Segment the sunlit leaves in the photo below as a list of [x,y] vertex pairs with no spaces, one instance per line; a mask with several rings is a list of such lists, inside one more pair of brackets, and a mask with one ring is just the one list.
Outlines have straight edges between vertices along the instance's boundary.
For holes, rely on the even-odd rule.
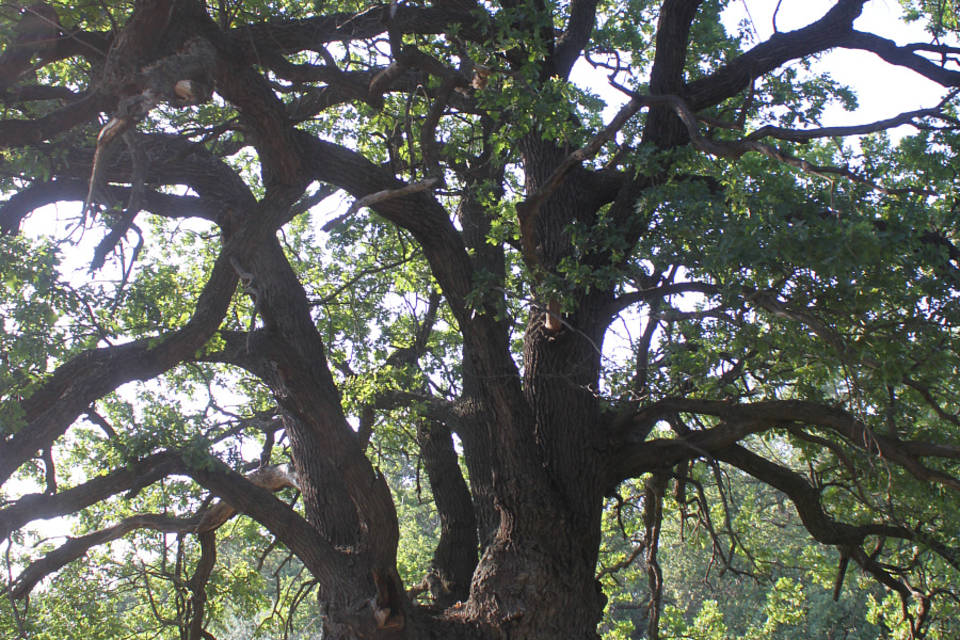
[[0,236],[0,345],[0,433],[9,434],[18,430],[19,401],[31,393],[34,384],[55,368],[70,351],[73,341],[73,327],[69,317],[79,311],[81,304],[78,294],[62,281],[58,272],[59,256],[57,250],[48,243],[30,240],[20,237]]

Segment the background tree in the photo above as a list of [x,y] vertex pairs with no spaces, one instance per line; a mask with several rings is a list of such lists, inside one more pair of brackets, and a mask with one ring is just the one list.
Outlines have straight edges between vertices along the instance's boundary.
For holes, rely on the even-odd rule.
[[[6,546],[5,631],[37,638],[64,616],[39,582],[59,571],[54,593],[76,603],[73,626],[109,618],[102,637],[148,633],[199,640],[224,632],[318,634],[332,638],[595,638],[613,584],[599,559],[606,505],[634,505],[633,544],[619,566],[643,562],[646,636],[670,629],[719,638],[730,629],[717,603],[666,607],[660,542],[673,524],[698,523],[698,540],[728,572],[785,561],[743,500],[788,500],[811,539],[837,551],[789,558],[813,568],[834,564],[834,598],[844,598],[853,565],[876,583],[872,623],[891,635],[953,637],[956,633],[958,401],[957,94],[956,16],[941,3],[909,3],[911,16],[929,21],[930,42],[901,45],[853,26],[866,0],[841,0],[803,28],[755,42],[749,28],[728,34],[720,23],[724,2],[501,2],[317,3],[146,0],[128,3],[5,5],[0,63],[3,263],[0,477],[5,484],[0,527]],[[853,105],[854,95],[809,66],[816,55],[839,47],[875,53],[877,67],[902,66],[945,87],[941,102],[862,126],[824,127],[820,119],[830,101]],[[750,635],[806,624],[799,582],[781,575]],[[603,100],[570,80],[576,63],[607,77],[624,106],[603,121]],[[74,513],[76,536],[35,544],[30,521]],[[318,213],[317,205],[338,193],[351,204],[336,215]],[[409,539],[438,528],[430,559]],[[905,123],[916,132],[896,145],[882,132]],[[90,273],[69,273],[60,262],[82,254]]]

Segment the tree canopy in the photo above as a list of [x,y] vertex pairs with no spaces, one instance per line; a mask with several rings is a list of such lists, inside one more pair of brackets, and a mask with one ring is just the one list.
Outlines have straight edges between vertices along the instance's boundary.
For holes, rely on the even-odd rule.
[[[3,637],[174,638],[428,638],[823,637],[956,638],[960,632],[960,237],[960,51],[956,8],[948,1],[902,0],[906,18],[926,26],[927,40],[909,43],[856,27],[867,0],[839,0],[796,30],[780,29],[776,7],[769,37],[726,0],[413,0],[390,3],[254,0],[71,3],[54,1],[0,8],[0,536],[5,548],[0,626]],[[823,56],[836,48],[873,53],[869,75],[900,67],[943,88],[937,101],[862,122],[840,126],[829,118],[857,106],[857,95],[829,75]],[[70,535],[50,535],[42,521],[59,516]]]

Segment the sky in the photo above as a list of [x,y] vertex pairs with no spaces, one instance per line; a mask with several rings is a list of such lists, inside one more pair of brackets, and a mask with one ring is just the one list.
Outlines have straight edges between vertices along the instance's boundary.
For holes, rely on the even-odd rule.
[[[862,51],[838,49],[827,53],[818,63],[815,69],[828,71],[836,80],[851,87],[859,97],[860,107],[857,112],[849,113],[836,106],[826,113],[825,125],[848,125],[874,121],[916,109],[934,107],[946,92],[944,88],[912,71],[887,64],[874,54]],[[854,23],[854,28],[893,40],[901,45],[913,42],[929,42],[930,37],[919,23],[907,23],[902,20],[903,10],[895,0],[872,0],[867,2],[861,15]],[[780,31],[788,31],[802,27],[826,13],[836,3],[825,0],[784,0],[777,15],[777,26]],[[734,26],[748,12],[761,39],[768,39],[773,32],[772,17],[777,4],[775,0],[742,0],[732,3],[725,16],[730,21],[727,26]]]
[[[823,121],[823,126],[841,126],[867,123],[891,117],[903,112],[935,106],[946,92],[944,88],[912,71],[888,64],[870,52],[836,49],[821,56],[814,66],[815,72],[828,72],[835,80],[853,89],[859,99],[859,109],[849,113],[838,105],[828,106]],[[773,34],[773,16],[776,8],[777,31],[783,32],[799,29],[820,18],[835,4],[835,0],[783,0],[779,3],[775,0],[733,0],[723,14],[723,22],[729,33],[736,33],[741,20],[748,20],[756,33],[755,42],[763,42]],[[855,28],[893,40],[901,45],[913,42],[930,42],[930,37],[920,23],[906,23],[903,19],[903,10],[895,0],[869,0],[854,24]],[[609,103],[604,111],[604,120],[608,122],[627,99],[623,94],[608,87],[605,74],[599,74],[582,59],[574,69],[572,81],[599,94]],[[895,139],[912,132],[912,127],[903,126],[891,133]]]

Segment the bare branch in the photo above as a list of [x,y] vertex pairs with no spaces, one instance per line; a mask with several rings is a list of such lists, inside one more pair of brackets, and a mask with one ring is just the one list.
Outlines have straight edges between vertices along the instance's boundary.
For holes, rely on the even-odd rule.
[[745,141],[758,140],[764,137],[771,137],[794,142],[804,142],[819,138],[861,135],[883,131],[907,124],[918,126],[917,120],[921,118],[929,118],[942,119],[955,127],[960,126],[960,121],[944,114],[942,110],[945,105],[957,95],[958,90],[951,91],[936,107],[905,112],[893,117],[862,125],[846,126],[801,130],[766,125],[746,136]]
[[614,574],[631,565],[641,553],[645,551],[647,546],[644,540],[635,545],[629,554],[624,558],[606,567],[602,567],[596,574],[596,579],[599,580],[605,576]]

